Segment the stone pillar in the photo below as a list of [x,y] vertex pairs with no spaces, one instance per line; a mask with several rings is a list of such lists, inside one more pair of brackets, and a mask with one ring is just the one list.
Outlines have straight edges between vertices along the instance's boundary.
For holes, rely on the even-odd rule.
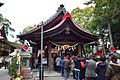
[[78,45],[78,54],[81,58],[82,56],[82,49],[80,43]]
[[48,49],[48,68],[50,73],[52,69],[52,56],[51,52],[52,46],[51,42],[49,42]]

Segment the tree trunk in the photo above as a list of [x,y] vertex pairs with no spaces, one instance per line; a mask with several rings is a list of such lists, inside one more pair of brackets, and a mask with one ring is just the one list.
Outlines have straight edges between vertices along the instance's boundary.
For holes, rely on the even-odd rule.
[[103,55],[106,55],[105,43],[104,38],[102,40],[103,44],[102,45],[103,51]]
[[110,21],[109,19],[108,24],[109,36],[111,45],[110,46],[110,47],[114,47],[113,42],[111,30],[111,26]]

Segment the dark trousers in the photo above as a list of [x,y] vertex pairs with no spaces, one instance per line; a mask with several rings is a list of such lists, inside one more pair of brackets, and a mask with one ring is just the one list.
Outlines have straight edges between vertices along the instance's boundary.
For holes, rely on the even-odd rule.
[[64,76],[64,66],[61,66],[61,75]]
[[76,80],[80,80],[80,71],[75,71],[75,78]]
[[72,73],[73,71],[73,79],[75,79],[75,71],[73,69]]
[[4,65],[5,69],[7,69],[7,66],[8,64],[5,60]]
[[64,76],[65,80],[67,80],[69,77],[70,72],[69,68],[64,68]]
[[60,66],[57,66],[57,72],[60,72],[61,70]]
[[84,80],[96,80],[96,77],[86,77],[86,79]]

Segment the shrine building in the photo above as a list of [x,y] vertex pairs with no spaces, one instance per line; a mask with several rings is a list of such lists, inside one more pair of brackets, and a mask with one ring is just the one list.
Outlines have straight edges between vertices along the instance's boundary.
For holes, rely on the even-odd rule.
[[72,17],[70,13],[66,11],[66,8],[65,10],[64,5],[60,5],[60,7],[59,7],[54,15],[44,22],[40,24],[36,27],[25,33],[23,33],[17,36],[22,40],[26,40],[30,41],[30,43],[33,48],[33,52],[36,56],[39,49],[40,51],[41,37],[41,26],[43,26],[43,39],[44,51],[47,46],[47,51],[45,51],[45,55],[47,55],[48,60],[48,64],[50,68],[51,66],[52,50],[52,48],[53,50],[56,46],[61,48],[61,46],[76,47],[77,53],[78,54],[81,56],[84,54],[84,49],[83,45],[88,43],[93,42],[98,40],[98,37],[95,35],[89,32],[82,27],[75,23],[72,19]]

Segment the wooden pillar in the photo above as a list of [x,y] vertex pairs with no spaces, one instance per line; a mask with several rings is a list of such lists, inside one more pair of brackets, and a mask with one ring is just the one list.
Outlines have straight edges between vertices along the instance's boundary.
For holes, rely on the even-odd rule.
[[78,54],[80,57],[81,59],[82,55],[82,51],[80,43],[78,45]]
[[48,49],[48,68],[50,73],[52,69],[52,56],[51,52],[52,46],[51,42],[49,42]]
[[94,50],[94,45],[92,45],[92,54],[94,54],[93,48]]
[[84,57],[86,57],[85,48],[84,50],[84,45],[82,43],[82,51],[84,55]]
[[32,48],[34,49],[33,52],[34,54],[35,52],[35,57],[37,58],[39,56],[37,51],[38,51],[37,47]]

